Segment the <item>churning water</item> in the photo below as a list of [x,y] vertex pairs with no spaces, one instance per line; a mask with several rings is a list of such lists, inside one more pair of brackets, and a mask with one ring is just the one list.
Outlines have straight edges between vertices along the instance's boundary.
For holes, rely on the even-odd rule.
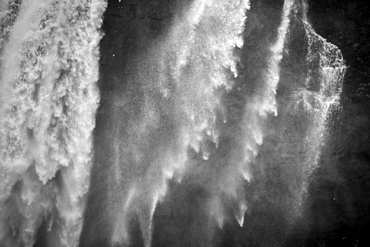
[[92,162],[92,134],[95,124],[95,115],[99,100],[99,94],[96,84],[98,77],[98,64],[99,56],[98,47],[101,34],[98,30],[102,22],[101,17],[106,5],[104,1],[63,1],[42,0],[36,1],[26,0],[22,1],[14,0],[1,4],[1,26],[0,49],[1,53],[0,88],[1,92],[0,109],[1,115],[0,126],[0,238],[1,246],[33,246],[38,229],[43,225],[50,231],[50,246],[77,246],[82,225],[82,218],[84,207],[84,199],[89,187],[89,175]]
[[[264,166],[270,165],[266,157],[272,157],[274,165],[280,167],[287,179],[287,187],[293,195],[288,203],[295,215],[299,215],[311,174],[318,165],[331,109],[338,104],[345,68],[340,50],[317,34],[308,21],[306,2],[296,0],[285,0],[277,29],[272,33],[274,37],[263,54],[264,66],[258,68],[258,80],[252,82],[243,72],[243,57],[253,56],[242,46],[252,33],[245,30],[249,12],[253,9],[248,0],[195,0],[187,5],[174,17],[171,27],[143,54],[133,62],[122,86],[105,109],[105,129],[96,134],[105,138],[102,144],[93,145],[93,133],[100,97],[98,86],[100,26],[106,2],[102,0],[11,0],[0,3],[0,117],[0,246],[32,246],[37,243],[41,231],[47,232],[42,246],[135,246],[134,227],[139,228],[144,246],[151,247],[154,228],[153,217],[159,204],[167,199],[170,181],[181,187],[201,187],[206,193],[195,215],[201,215],[203,235],[195,246],[212,246],[214,231],[235,220],[243,228],[246,214],[254,196],[248,190],[248,184],[258,180]],[[293,79],[286,73],[282,76],[283,60],[289,61],[290,57],[298,57],[298,68],[284,69],[294,75]],[[86,204],[89,189],[104,183],[103,189],[90,192],[103,194],[103,201],[95,201],[92,195]],[[294,52],[294,32],[303,35],[304,45],[299,52]],[[94,243],[104,231],[104,242]],[[96,218],[82,217],[86,208],[87,215],[95,214]],[[99,212],[93,212],[96,204]]]

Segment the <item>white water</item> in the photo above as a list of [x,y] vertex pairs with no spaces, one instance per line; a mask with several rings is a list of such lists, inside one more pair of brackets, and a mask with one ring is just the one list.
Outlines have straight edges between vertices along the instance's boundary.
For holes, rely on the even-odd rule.
[[[246,196],[245,185],[253,179],[253,175],[251,171],[251,166],[263,142],[265,123],[268,117],[272,117],[277,114],[276,99],[276,92],[278,83],[280,79],[280,64],[287,34],[289,30],[290,20],[290,14],[292,10],[293,1],[287,0],[284,4],[281,20],[276,38],[269,48],[268,59],[268,65],[263,76],[263,84],[258,86],[259,90],[255,92],[251,98],[246,98],[242,120],[236,128],[226,130],[221,134],[224,139],[235,139],[234,145],[226,144],[221,143],[220,149],[216,145],[213,156],[209,161],[202,165],[198,165],[189,169],[192,177],[205,181],[201,186],[205,187],[210,195],[205,202],[205,210],[209,215],[210,221],[208,225],[211,229],[215,227],[222,228],[226,222],[231,222],[233,221],[227,213],[231,207],[235,217],[241,228],[244,223],[244,216],[248,208],[248,199]],[[198,174],[203,172],[203,176]]]
[[[270,48],[270,52],[267,69],[264,75],[264,85],[260,86],[261,89],[257,92],[251,100],[247,100],[242,124],[243,124],[242,142],[243,148],[242,162],[238,164],[237,170],[241,173],[244,178],[249,181],[252,176],[249,166],[258,153],[259,149],[263,142],[264,134],[265,122],[269,114],[277,115],[276,91],[280,78],[280,64],[282,60],[286,39],[290,25],[290,15],[292,11],[294,0],[285,0],[282,14],[281,23],[278,29],[277,37],[275,42]],[[240,205],[242,213],[238,220],[239,223],[242,227],[244,220],[244,213],[242,209],[246,207],[245,202],[243,200]]]
[[77,246],[82,225],[82,218],[85,197],[89,186],[89,176],[92,159],[92,131],[95,125],[95,114],[99,100],[97,88],[99,51],[98,46],[101,36],[99,31],[102,21],[101,16],[107,4],[103,1],[80,1],[25,0],[21,2],[9,1],[8,5],[1,2],[0,13],[2,32],[0,39],[1,58],[0,79],[0,177],[0,246],[33,246],[36,234],[42,223],[46,224],[51,237],[48,241],[55,246]]
[[[136,215],[139,219],[146,246],[150,246],[152,230],[152,219],[157,203],[162,200],[166,193],[167,187],[167,180],[173,178],[181,181],[182,176],[191,167],[188,152],[189,148],[200,154],[206,161],[209,157],[207,142],[218,143],[217,115],[222,115],[221,94],[233,87],[233,78],[237,77],[235,50],[243,45],[242,35],[245,19],[245,13],[250,4],[247,0],[237,1],[196,0],[189,7],[184,15],[176,19],[172,27],[161,43],[152,50],[150,54],[144,57],[137,76],[132,79],[133,88],[128,90],[123,97],[127,98],[127,102],[134,102],[137,94],[144,94],[139,103],[139,112],[127,112],[126,117],[134,120],[126,126],[125,134],[120,136],[116,153],[118,160],[114,164],[115,168],[121,175],[111,188],[115,191],[112,201],[120,201],[118,208],[111,217],[118,220],[114,223],[113,243],[130,243],[129,234],[130,220]],[[138,92],[137,83],[141,87]],[[149,77],[143,76],[149,73]],[[117,188],[128,188],[123,190]]]
[[[133,71],[122,84],[127,85],[124,92],[113,100],[112,129],[108,138],[113,151],[107,154],[107,163],[112,162],[107,179],[106,214],[111,230],[110,243],[126,246],[132,244],[132,222],[138,220],[146,247],[152,243],[153,217],[157,206],[166,196],[170,178],[181,184],[185,179],[204,188],[208,193],[202,205],[207,221],[204,225],[209,229],[203,246],[211,246],[214,230],[236,220],[242,228],[250,199],[246,197],[245,185],[259,178],[253,175],[253,166],[259,165],[256,158],[268,133],[267,122],[280,114],[277,99],[277,90],[281,77],[281,65],[292,21],[303,22],[307,39],[307,72],[304,85],[293,93],[289,110],[293,120],[305,116],[304,128],[295,147],[289,147],[287,152],[295,152],[298,162],[286,160],[288,171],[293,165],[301,180],[294,185],[299,205],[309,181],[308,177],[318,165],[321,147],[325,136],[328,115],[332,106],[338,102],[344,73],[344,61],[338,48],[327,42],[314,31],[306,17],[306,7],[293,0],[285,0],[275,40],[269,47],[262,83],[250,97],[242,100],[243,116],[235,129],[229,128],[230,115],[223,97],[231,91],[238,79],[238,55],[244,43],[243,31],[249,8],[249,0],[195,0],[180,14],[176,16],[169,31],[144,54],[132,62]],[[0,243],[6,246],[33,246],[39,228],[46,223],[49,246],[77,246],[81,231],[85,197],[89,187],[90,168],[92,163],[92,133],[99,96],[96,86],[98,67],[101,16],[105,7],[105,1],[73,1],[25,0],[21,3],[0,4],[1,31],[0,36],[1,65],[0,78],[0,156]],[[303,18],[291,14],[303,7]],[[223,143],[222,138],[232,140],[230,145]],[[287,130],[295,123],[286,121]],[[100,169],[107,169],[108,165],[102,163]],[[289,139],[281,145],[290,144]],[[234,213],[230,217],[230,207]]]
[[[296,176],[299,177],[299,181],[292,182],[296,196],[295,207],[296,214],[300,214],[302,205],[306,196],[308,186],[311,174],[318,168],[322,147],[325,141],[331,111],[338,106],[341,93],[346,68],[342,54],[338,47],[332,44],[315,32],[308,20],[307,15],[308,8],[306,1],[300,3],[296,3],[297,7],[301,7],[302,17],[294,16],[302,21],[306,37],[307,47],[306,61],[307,69],[303,85],[295,91],[288,110],[293,120],[292,122],[286,121],[286,128],[295,138],[287,137],[286,142],[289,146],[284,151],[282,155],[285,155],[284,152],[295,153],[294,161],[287,160],[284,162],[296,168],[288,167],[286,169],[295,170]],[[296,133],[291,129],[297,129],[297,125],[299,129]]]

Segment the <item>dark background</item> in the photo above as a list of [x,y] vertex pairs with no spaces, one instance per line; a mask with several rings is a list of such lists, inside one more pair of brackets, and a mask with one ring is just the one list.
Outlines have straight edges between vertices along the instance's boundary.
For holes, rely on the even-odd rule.
[[[341,50],[348,67],[339,108],[332,112],[326,143],[323,149],[320,165],[311,176],[301,215],[292,219],[289,215],[290,208],[276,204],[272,199],[281,198],[294,201],[285,190],[289,190],[287,181],[282,177],[276,176],[276,167],[267,167],[260,180],[249,185],[247,198],[251,198],[252,207],[248,210],[243,228],[236,224],[229,224],[216,232],[213,240],[214,246],[346,246],[370,246],[370,237],[368,233],[370,218],[370,141],[369,137],[370,117],[370,44],[367,39],[370,35],[370,10],[366,1],[332,0],[309,0],[309,19],[316,31],[330,42],[338,46]],[[109,217],[105,217],[104,202],[108,185],[105,179],[111,169],[106,159],[112,151],[108,141],[113,132],[113,106],[125,88],[125,78],[136,69],[132,66],[138,58],[152,47],[166,31],[171,24],[175,13],[179,13],[190,1],[170,0],[110,0],[104,17],[103,30],[105,35],[101,43],[100,78],[99,85],[102,96],[97,118],[97,124],[95,132],[95,162],[92,172],[92,178],[80,246],[109,246],[110,229],[109,224]],[[154,218],[153,246],[201,246],[201,238],[205,237],[199,213],[203,199],[207,196],[205,191],[191,184],[180,187],[175,182],[170,182],[170,189],[165,202],[158,206]],[[245,31],[245,44],[241,53],[240,83],[244,80],[259,81],[258,64],[264,62],[266,48],[274,39],[281,15],[283,1],[267,0],[252,0]],[[141,246],[142,242],[138,226],[133,223],[133,246]],[[285,59],[282,64],[282,75],[292,73],[294,62]],[[299,50],[299,44],[291,44],[290,49]],[[98,169],[103,163],[107,169]],[[284,90],[282,85],[279,90]]]

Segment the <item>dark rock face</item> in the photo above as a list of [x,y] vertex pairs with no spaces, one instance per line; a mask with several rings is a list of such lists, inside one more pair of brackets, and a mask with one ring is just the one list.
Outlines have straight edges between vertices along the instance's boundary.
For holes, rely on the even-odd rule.
[[[366,230],[370,228],[370,75],[370,46],[367,39],[370,35],[370,23],[369,8],[366,1],[334,0],[311,0],[309,4],[309,18],[316,31],[330,42],[338,46],[342,51],[348,67],[344,83],[340,109],[334,111],[330,118],[330,127],[319,167],[310,178],[310,184],[301,216],[292,220],[289,216],[291,208],[286,206],[294,199],[280,170],[273,166],[266,168],[261,176],[261,180],[249,185],[247,198],[251,198],[251,206],[247,212],[243,229],[236,224],[228,224],[221,230],[215,230],[213,240],[214,246],[336,246],[370,246],[370,237]],[[80,246],[109,246],[111,230],[106,215],[104,200],[109,185],[103,182],[95,183],[109,176],[111,160],[109,158],[113,148],[108,137],[114,135],[120,112],[115,110],[117,100],[127,88],[130,73],[135,73],[135,66],[140,66],[140,57],[159,42],[162,34],[170,27],[174,13],[180,13],[189,2],[179,0],[110,0],[105,16],[103,30],[105,35],[101,43],[101,76],[99,84],[102,96],[95,133],[95,163],[92,172],[92,180]],[[201,205],[207,196],[205,191],[191,183],[186,187],[170,182],[170,190],[165,200],[155,212],[153,246],[201,246],[203,239],[208,237],[202,220]],[[259,75],[265,61],[266,47],[273,42],[279,22],[283,1],[268,0],[252,1],[245,32],[245,43],[241,55],[240,76],[239,81],[241,89],[248,93],[249,88],[243,88],[242,81],[246,79],[250,82],[249,86],[261,79]],[[134,222],[133,226],[134,246],[142,246],[142,242],[138,227]],[[282,73],[288,73],[294,64],[285,64],[286,68]],[[259,156],[269,156],[269,149],[265,148]],[[104,164],[105,169],[98,169]],[[271,143],[275,140],[266,140]]]

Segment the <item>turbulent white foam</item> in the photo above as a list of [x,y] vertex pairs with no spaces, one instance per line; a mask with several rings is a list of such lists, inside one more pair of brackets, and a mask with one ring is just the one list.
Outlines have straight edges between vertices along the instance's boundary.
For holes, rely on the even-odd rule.
[[[171,53],[177,53],[177,62],[171,66],[174,71],[174,79],[178,89],[176,93],[180,107],[179,111],[183,112],[187,126],[185,131],[189,136],[190,145],[197,151],[202,150],[206,159],[208,151],[201,147],[205,135],[211,140],[216,141],[218,135],[215,128],[216,116],[216,111],[220,106],[220,99],[218,89],[223,88],[230,89],[233,84],[230,74],[225,73],[225,69],[230,70],[235,77],[237,76],[236,67],[236,59],[234,55],[234,49],[243,45],[242,33],[246,16],[245,11],[248,7],[248,1],[223,1],[195,1],[191,7],[188,21],[179,20],[173,29],[168,42],[171,42]],[[200,19],[200,11],[204,12]]]
[[[79,1],[23,0],[19,7],[19,13],[10,12],[13,2],[9,1],[7,13],[0,16],[7,19],[5,31],[1,33],[2,45],[0,88],[1,93],[0,110],[1,115],[0,126],[0,173],[2,177],[0,181],[0,240],[12,246],[32,246],[35,240],[35,235],[43,220],[47,220],[55,246],[77,246],[82,223],[82,213],[84,205],[84,198],[88,189],[92,145],[91,136],[95,123],[95,114],[99,98],[96,82],[98,78],[98,45],[101,35],[98,30],[101,24],[101,16],[106,4],[104,1]],[[6,5],[2,4],[1,9],[7,9]]]
[[[142,62],[124,84],[128,86],[118,99],[114,99],[112,119],[114,127],[110,137],[112,147],[112,168],[107,178],[107,216],[112,227],[111,242],[120,244],[130,242],[130,226],[134,216],[138,219],[146,247],[150,246],[153,227],[152,219],[158,202],[167,194],[167,179],[175,178],[204,176],[207,182],[201,185],[209,194],[204,204],[210,220],[206,226],[222,228],[228,217],[228,212],[231,207],[238,223],[242,228],[247,207],[244,184],[252,179],[251,164],[257,155],[266,135],[265,124],[269,116],[277,115],[276,91],[280,78],[280,65],[289,29],[294,0],[285,0],[280,24],[275,42],[271,45],[263,83],[251,98],[247,99],[240,132],[232,133],[235,143],[219,148],[220,125],[225,124],[226,115],[221,96],[233,87],[234,81],[238,75],[235,49],[243,46],[243,31],[249,0],[195,0],[188,7],[182,16],[176,18],[167,36],[146,55],[136,60]],[[78,1],[24,0],[21,5],[18,1],[0,2],[1,28],[0,39],[1,64],[0,79],[0,242],[12,246],[32,246],[38,229],[45,221],[52,246],[77,246],[82,223],[82,212],[88,184],[91,161],[91,134],[94,127],[94,118],[99,98],[95,83],[98,76],[98,43],[101,37],[98,31],[106,2],[84,0]],[[309,69],[305,86],[294,95],[295,112],[307,112],[312,118],[304,137],[305,159],[301,167],[306,175],[317,165],[327,117],[330,107],[338,101],[344,68],[340,51],[314,32],[304,15],[304,23],[309,47],[307,61]],[[318,70],[319,80],[313,81]],[[192,159],[189,155],[200,156]]]

